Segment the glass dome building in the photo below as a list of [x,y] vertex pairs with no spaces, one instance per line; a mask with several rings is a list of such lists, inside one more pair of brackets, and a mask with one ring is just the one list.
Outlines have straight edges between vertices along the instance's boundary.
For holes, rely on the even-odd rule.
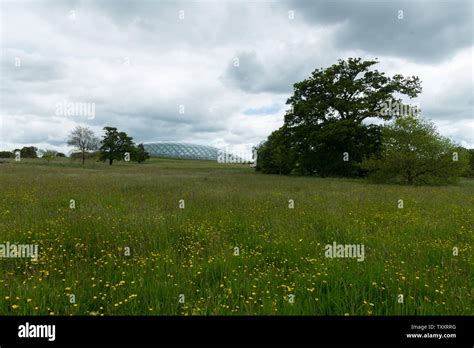
[[186,143],[161,142],[159,143],[152,143],[144,144],[145,149],[151,156],[156,157],[161,157],[179,159],[211,160],[216,161],[218,157],[218,149],[210,146],[199,145]]

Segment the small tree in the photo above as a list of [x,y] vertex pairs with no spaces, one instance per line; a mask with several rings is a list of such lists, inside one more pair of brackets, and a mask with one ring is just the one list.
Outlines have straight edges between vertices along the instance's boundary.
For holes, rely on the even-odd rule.
[[111,166],[114,160],[123,160],[126,152],[133,153],[134,147],[133,138],[128,136],[125,132],[118,132],[117,128],[113,127],[104,127],[105,133],[102,140],[100,149],[101,153],[100,160],[106,162],[104,161],[108,160]]
[[42,153],[42,158],[48,161],[48,163],[57,156],[57,151],[53,150],[43,150]]
[[363,162],[363,167],[369,171],[369,177],[378,182],[396,183],[413,185],[424,184],[446,184],[456,182],[459,177],[466,172],[468,168],[469,156],[468,152],[461,148],[454,145],[450,140],[439,135],[433,123],[416,116],[409,115],[397,118],[393,124],[385,127],[382,132],[382,150],[380,155],[372,157],[368,160]]
[[86,152],[92,151],[98,149],[99,140],[90,129],[85,127],[77,126],[70,134],[67,143],[68,145],[73,146],[82,154],[82,164],[84,165],[86,157]]
[[150,156],[148,152],[146,152],[146,151],[143,144],[140,144],[135,148],[134,149],[132,157],[133,160],[139,162],[137,163],[141,163],[150,158]]

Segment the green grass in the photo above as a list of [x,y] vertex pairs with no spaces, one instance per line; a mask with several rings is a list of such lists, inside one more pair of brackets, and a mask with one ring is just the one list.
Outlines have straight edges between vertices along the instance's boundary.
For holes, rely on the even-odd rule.
[[[27,259],[0,259],[0,315],[243,315],[473,315],[473,274],[474,180],[464,180],[458,186],[440,187],[411,187],[369,184],[361,180],[274,176],[258,174],[248,167],[202,161],[154,160],[144,164],[119,163],[111,165],[89,162],[84,169],[79,163],[66,160],[48,163],[41,160],[0,163],[0,243],[38,244],[40,253],[38,263]],[[325,259],[324,246],[335,241],[341,244],[364,244],[366,261],[347,258]],[[397,209],[398,199],[403,199],[404,209]],[[295,201],[294,209],[288,209],[288,199]],[[404,294],[404,303],[397,303],[398,294]],[[76,209],[68,208],[71,199],[75,199]],[[185,304],[178,302],[179,294],[185,295]],[[459,247],[459,256],[453,256],[453,247]],[[70,303],[70,294],[75,294],[76,304]],[[181,198],[185,203],[185,209],[178,208]],[[131,256],[124,254],[125,247],[130,247]],[[234,247],[239,247],[240,255],[234,256]],[[288,295],[294,295],[294,303],[290,303]]]

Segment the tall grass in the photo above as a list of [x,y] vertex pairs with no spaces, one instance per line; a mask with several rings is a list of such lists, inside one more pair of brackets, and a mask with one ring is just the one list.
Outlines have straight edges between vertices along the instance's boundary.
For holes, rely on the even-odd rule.
[[[36,262],[26,259],[0,259],[0,314],[5,315],[320,315],[420,315],[457,314],[472,315],[473,272],[474,187],[472,179],[450,187],[410,187],[368,184],[361,180],[327,179],[262,175],[243,165],[228,165],[202,161],[155,160],[143,164],[117,163],[112,166],[90,162],[84,167],[68,160],[47,163],[40,160],[0,163],[0,243],[38,244],[41,258]],[[341,244],[364,244],[365,259],[362,263],[352,258],[325,258],[324,247],[334,241]],[[75,210],[69,207],[71,198],[75,200]],[[403,209],[398,208],[398,199],[403,199]],[[289,199],[294,200],[294,209],[289,208]],[[453,247],[459,248],[459,255],[453,255]],[[184,200],[184,209],[179,208],[179,200]],[[179,295],[184,295],[184,303],[179,302]],[[130,247],[130,257],[124,253]],[[403,294],[403,304],[397,300]]]

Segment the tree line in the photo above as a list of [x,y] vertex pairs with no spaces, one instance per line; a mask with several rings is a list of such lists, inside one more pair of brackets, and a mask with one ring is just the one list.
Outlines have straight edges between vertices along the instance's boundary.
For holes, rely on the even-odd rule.
[[59,152],[55,150],[46,149],[46,150],[39,149],[33,146],[25,146],[20,149],[18,148],[11,151],[0,151],[0,158],[14,158],[16,153],[19,153],[21,158],[37,158],[40,156],[45,159],[50,160],[55,157],[67,157],[64,153]]
[[[98,158],[99,161],[108,162],[111,166],[114,161],[134,161],[141,163],[150,158],[149,154],[145,149],[142,143],[136,145],[131,137],[124,132],[118,131],[117,128],[108,126],[103,128],[105,132],[101,140],[96,136],[92,130],[86,127],[78,126],[68,135],[67,144],[74,147],[76,151],[69,156],[72,158],[80,158],[83,166],[87,158]],[[16,149],[12,151],[0,151],[0,158],[14,158],[18,151],[21,158],[37,158],[39,154],[45,159],[49,161],[56,157],[66,157],[65,154],[52,150],[39,150],[33,146],[28,146],[21,149]]]
[[99,161],[108,162],[111,166],[114,161],[134,161],[141,163],[150,158],[149,153],[145,151],[144,144],[135,145],[132,138],[124,132],[119,131],[114,127],[107,126],[103,128],[105,132],[101,140],[94,135],[93,131],[84,127],[78,126],[70,133],[67,144],[75,147],[81,155],[83,165],[88,153],[98,150],[98,157]]
[[[331,176],[348,177],[367,177],[375,182],[410,184],[445,184],[455,182],[461,175],[474,174],[474,150],[465,149],[439,134],[432,122],[421,117],[419,108],[402,103],[402,95],[412,100],[422,92],[421,82],[417,76],[405,77],[399,74],[390,77],[373,68],[377,60],[364,61],[360,58],[349,58],[324,69],[316,69],[309,78],[294,84],[294,94],[286,101],[290,108],[285,114],[283,126],[271,134],[268,139],[257,147],[258,159],[256,170],[267,174]],[[374,119],[385,124],[374,124]]]

